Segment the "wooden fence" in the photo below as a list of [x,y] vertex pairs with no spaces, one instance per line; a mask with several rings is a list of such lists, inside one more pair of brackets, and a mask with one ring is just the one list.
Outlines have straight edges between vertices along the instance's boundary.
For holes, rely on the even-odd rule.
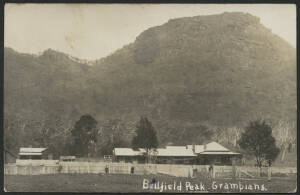
[[26,159],[27,160],[23,159],[16,159],[16,164],[19,165],[37,165],[35,166],[40,165],[54,165],[59,164],[59,160],[41,160],[43,159],[39,160],[41,159],[34,160]]
[[[61,173],[70,174],[90,173],[99,174],[134,174],[138,175],[151,174],[165,174],[178,177],[199,177],[204,178],[208,177],[221,178],[244,177],[259,177],[261,172],[266,177],[268,172],[268,167],[264,167],[260,170],[258,167],[238,166],[214,166],[213,171],[210,173],[207,165],[185,165],[163,164],[143,164],[121,163],[90,162],[60,162],[56,164],[47,164],[43,165],[35,164],[26,165],[14,164],[6,164],[4,167],[4,174],[9,175],[30,175],[53,174],[57,174]],[[294,167],[272,167],[272,173],[273,175],[277,173],[284,174],[293,174],[297,173],[297,169]]]

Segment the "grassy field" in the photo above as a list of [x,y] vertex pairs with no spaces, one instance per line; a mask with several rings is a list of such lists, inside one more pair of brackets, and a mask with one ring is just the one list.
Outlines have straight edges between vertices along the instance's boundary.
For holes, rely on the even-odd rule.
[[[143,189],[143,182],[145,180],[144,187],[147,187],[146,180],[149,181],[148,186],[149,188],[151,181],[155,181],[156,185],[164,186],[162,193],[163,192],[177,192],[200,191],[204,192],[205,191],[214,193],[221,192],[247,192],[286,193],[295,190],[296,186],[296,176],[281,178],[274,178],[269,182],[265,179],[243,180],[223,179],[205,180],[198,178],[181,178],[162,175],[120,175],[74,174],[58,174],[54,175],[18,176],[9,175],[5,175],[4,180],[4,185],[6,190],[16,192],[160,192],[160,189]],[[161,181],[167,184],[171,184],[169,190],[167,185],[161,185]],[[187,190],[187,186],[193,186],[195,189],[188,188]],[[256,191],[254,188],[254,184],[256,184]],[[201,184],[204,189],[200,189]],[[179,187],[181,181],[181,189]],[[199,189],[196,188],[198,184]],[[251,189],[245,189],[246,187]],[[175,190],[173,189],[175,185]]]

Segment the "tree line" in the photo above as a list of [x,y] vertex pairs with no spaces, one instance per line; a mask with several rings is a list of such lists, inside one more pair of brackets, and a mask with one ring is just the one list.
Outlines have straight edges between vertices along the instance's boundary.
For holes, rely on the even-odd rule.
[[[4,120],[4,126],[4,138],[5,147],[13,151],[17,152],[19,147],[47,147],[54,155],[57,159],[60,155],[75,155],[79,157],[99,157],[112,154],[113,148],[118,147],[146,148],[148,153],[151,148],[161,147],[171,144],[177,145],[194,144],[201,144],[208,140],[216,141],[228,148],[232,149],[237,149],[255,157],[258,166],[262,166],[265,162],[270,163],[276,159],[279,153],[281,154],[280,158],[284,160],[284,155],[292,150],[295,140],[291,139],[293,136],[293,126],[289,123],[278,122],[279,125],[274,127],[265,121],[261,120],[250,121],[248,125],[244,128],[233,127],[227,128],[215,127],[204,123],[185,125],[180,131],[176,130],[174,126],[167,126],[167,123],[161,124],[157,124],[161,128],[170,130],[162,132],[166,133],[158,135],[152,124],[147,117],[141,117],[139,121],[135,123],[127,123],[120,119],[111,119],[99,122],[90,115],[87,114],[80,117],[81,118],[72,125],[66,126],[64,121],[57,117],[51,120],[39,121],[24,121],[16,119],[13,121]],[[257,147],[261,149],[256,151]],[[177,124],[181,128],[180,124]]]

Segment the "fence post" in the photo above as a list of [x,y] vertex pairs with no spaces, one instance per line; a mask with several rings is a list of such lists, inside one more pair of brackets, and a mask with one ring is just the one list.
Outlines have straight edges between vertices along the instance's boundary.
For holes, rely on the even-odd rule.
[[30,164],[29,168],[30,166],[29,170],[29,174],[32,175],[32,164]]
[[271,166],[268,166],[268,181],[271,181],[271,174],[272,176]]
[[234,180],[236,177],[236,166],[234,164],[232,167],[232,172]]
[[188,170],[189,170],[189,174],[190,178],[194,178],[193,172],[193,168],[191,167],[189,167]]

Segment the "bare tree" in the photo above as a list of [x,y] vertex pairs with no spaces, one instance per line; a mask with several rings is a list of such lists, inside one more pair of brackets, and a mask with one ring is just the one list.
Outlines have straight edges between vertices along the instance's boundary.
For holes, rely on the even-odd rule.
[[288,148],[289,144],[296,141],[296,139],[292,139],[296,137],[295,133],[296,131],[296,123],[294,122],[281,120],[275,125],[274,130],[274,135],[276,138],[278,142],[278,145],[281,149],[281,161],[284,161],[286,156],[286,152]]

